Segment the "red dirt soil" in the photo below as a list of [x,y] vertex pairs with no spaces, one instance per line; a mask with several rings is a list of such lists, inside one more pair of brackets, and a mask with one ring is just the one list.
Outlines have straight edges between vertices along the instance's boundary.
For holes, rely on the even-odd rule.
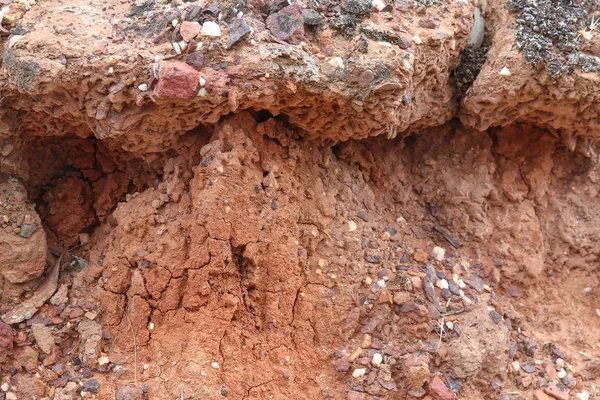
[[[417,2],[398,2],[365,18],[379,33],[347,38],[330,25],[310,29],[305,14],[302,44],[287,44],[265,15],[288,12],[275,4],[249,4],[244,16],[252,28],[237,45],[225,47],[240,16],[226,14],[222,38],[197,37],[206,65],[184,64],[191,40],[180,55],[167,43],[184,29],[171,21],[157,30],[152,24],[171,13],[185,19],[198,6],[207,21],[217,20],[207,3],[42,1],[38,4],[5,0],[4,26],[0,95],[0,316],[0,399],[349,399],[588,399],[600,395],[600,317],[598,264],[600,231],[599,170],[595,126],[582,135],[578,114],[566,110],[557,120],[534,121],[544,107],[558,107],[550,99],[506,120],[489,111],[488,104],[512,101],[504,95],[489,100],[480,92],[486,81],[476,81],[465,98],[458,99],[450,76],[466,44],[475,4],[460,1],[426,7]],[[498,84],[490,72],[511,52],[511,74],[537,82],[537,74],[509,44],[513,37],[494,38],[480,79]],[[41,297],[56,259],[61,263],[58,283],[44,299],[44,305],[14,323],[17,308]],[[486,19],[502,26],[512,17],[505,8],[489,7]],[[349,12],[361,3],[343,2],[342,15],[357,17]],[[591,101],[583,95],[570,101],[569,108]],[[574,74],[575,86],[591,76]],[[546,91],[546,82],[526,90]],[[358,52],[363,37],[370,50]]]

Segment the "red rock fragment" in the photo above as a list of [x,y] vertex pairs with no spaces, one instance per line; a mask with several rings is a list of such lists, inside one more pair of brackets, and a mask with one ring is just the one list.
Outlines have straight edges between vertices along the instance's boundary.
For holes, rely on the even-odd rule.
[[439,376],[436,376],[432,378],[427,386],[427,392],[432,396],[434,400],[454,400],[455,396],[453,392],[447,387]]
[[555,380],[552,380],[548,386],[544,390],[545,393],[554,398],[560,400],[569,400],[569,389],[564,386],[560,384]]
[[161,67],[159,79],[158,83],[154,91],[155,98],[189,99],[193,98],[197,95],[199,88],[199,74],[193,67],[185,63],[177,61],[165,62]]

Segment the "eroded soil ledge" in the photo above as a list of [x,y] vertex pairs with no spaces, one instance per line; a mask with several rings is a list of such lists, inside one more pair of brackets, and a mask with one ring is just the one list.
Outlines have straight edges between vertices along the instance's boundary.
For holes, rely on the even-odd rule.
[[[2,1],[0,93],[0,287],[0,398],[13,399],[393,399],[586,399],[596,397],[600,371],[598,281],[600,222],[596,61],[595,4],[544,3],[535,12],[563,10],[580,34],[563,36],[578,41],[568,48],[552,42],[547,25],[532,29],[533,10],[526,2],[346,1],[340,3],[124,1]],[[37,303],[61,254],[58,284],[40,310],[18,315],[19,305]],[[472,42],[480,13],[486,20],[481,55]],[[528,46],[543,39],[552,44],[536,59]]]

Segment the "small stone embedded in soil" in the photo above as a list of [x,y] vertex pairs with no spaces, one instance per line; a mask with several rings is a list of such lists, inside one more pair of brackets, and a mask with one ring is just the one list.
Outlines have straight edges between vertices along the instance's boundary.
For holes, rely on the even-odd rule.
[[559,383],[555,380],[551,380],[548,385],[548,386],[544,388],[544,392],[548,395],[558,400],[569,400],[569,390],[563,385]]
[[372,358],[371,363],[375,368],[379,368],[381,365],[383,361],[383,358],[381,354],[379,353],[375,353]]
[[366,368],[358,368],[353,371],[352,376],[355,378],[359,378],[364,376],[366,372]]
[[589,400],[590,398],[590,396],[588,392],[587,391],[583,391],[581,392],[576,394],[576,399],[579,400]]
[[211,365],[212,368],[215,369],[219,369],[220,367],[218,362],[212,362]]
[[490,316],[492,320],[496,325],[502,320],[502,316],[497,312],[495,310],[491,310],[489,313]]
[[329,64],[336,68],[344,69],[344,62],[343,58],[339,57],[335,57],[330,60],[329,59]]
[[537,370],[535,366],[536,365],[528,364],[522,364],[521,367],[522,370],[527,373],[535,373]]
[[191,53],[186,57],[186,64],[190,65],[192,67],[197,71],[199,71],[203,68],[205,60],[204,54],[200,51],[196,51]]
[[304,24],[311,26],[315,26],[320,25],[323,21],[323,17],[316,11],[312,9],[302,9],[302,13],[303,19]]
[[160,70],[160,77],[157,85],[154,91],[154,96],[158,98],[185,99],[190,99],[196,97],[199,87],[199,78],[198,71],[191,66],[185,63],[177,61],[171,61],[163,64]]
[[436,375],[430,381],[427,386],[427,392],[436,400],[454,400],[455,396],[453,392],[447,387],[440,377]]
[[52,331],[49,327],[39,324],[33,324],[32,327],[32,331],[37,344],[40,349],[46,354],[50,354],[55,343]]
[[11,326],[1,321],[0,322],[0,350],[9,350],[13,348],[13,332]]
[[449,290],[453,295],[460,296],[460,290],[457,284],[453,281],[448,281],[448,288]]
[[422,263],[428,260],[429,258],[427,254],[423,251],[422,250],[418,250],[414,253],[413,258],[416,262]]
[[353,220],[349,220],[348,223],[348,228],[351,233],[357,229],[357,225]]
[[296,5],[288,5],[277,12],[268,16],[266,23],[267,27],[272,35],[281,40],[295,45],[300,44],[304,36],[304,19],[300,8]]
[[195,38],[197,36],[201,29],[201,27],[199,23],[194,21],[195,22],[183,21],[180,27],[180,34],[182,37],[184,41],[188,42]]
[[245,36],[252,31],[250,27],[244,18],[236,18],[229,27],[229,31],[228,48],[231,48]]
[[93,393],[97,393],[99,389],[100,385],[97,379],[91,379],[83,383],[83,390],[89,392]]
[[482,278],[476,275],[471,275],[469,280],[471,285],[477,292],[481,294],[484,290],[484,286]]
[[137,387],[131,386],[125,386],[117,388],[116,393],[116,400],[140,400],[144,397],[144,393],[142,389]]
[[444,260],[445,256],[445,251],[443,248],[435,246],[432,250],[432,255],[435,260],[440,261],[440,262]]
[[338,359],[334,360],[333,364],[334,366],[334,370],[337,372],[346,372],[350,370],[350,366],[349,361],[346,357],[343,357]]
[[201,36],[212,37],[220,37],[221,35],[221,30],[218,24],[214,22],[210,21],[206,21],[202,26],[200,33]]
[[445,279],[441,279],[436,282],[436,286],[441,289],[449,289],[449,282]]

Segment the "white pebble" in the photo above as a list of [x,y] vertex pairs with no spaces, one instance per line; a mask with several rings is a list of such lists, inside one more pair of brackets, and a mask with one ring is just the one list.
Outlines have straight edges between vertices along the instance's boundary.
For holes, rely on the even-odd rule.
[[364,281],[362,282],[364,282],[366,286],[371,286],[372,282],[372,278],[371,278],[367,276],[368,277],[365,277]]
[[342,58],[340,57],[335,57],[330,60],[329,59],[329,64],[337,68],[344,68],[344,62]]
[[382,355],[379,353],[375,353],[372,358],[371,363],[375,368],[379,368],[382,363],[383,359]]
[[436,286],[441,289],[448,289],[449,287],[448,281],[445,279],[441,279],[437,281]]
[[472,304],[472,300],[466,296],[465,295],[462,299],[465,305],[470,305]]
[[359,378],[364,376],[366,372],[366,368],[358,368],[353,371],[352,376],[355,378]]
[[8,47],[9,49],[12,48],[17,41],[24,37],[23,35],[12,35],[8,42]]
[[561,358],[557,358],[555,362],[557,366],[557,367],[562,368],[563,368],[565,364],[564,365],[564,360]]
[[141,91],[147,91],[148,89],[148,85],[146,84],[142,84],[138,86],[138,89]]
[[180,46],[177,42],[173,42],[172,45],[173,48],[177,54],[181,54],[182,50],[181,52],[181,48]]
[[348,223],[350,233],[351,232],[355,231],[357,228],[357,224],[353,220],[349,220]]
[[502,76],[511,76],[511,73],[507,67],[503,67],[499,73]]
[[513,361],[511,364],[511,365],[515,372],[518,372],[520,369],[520,363],[517,361]]
[[462,289],[466,288],[467,285],[465,284],[463,280],[459,279],[458,281],[458,285],[460,289]]
[[386,6],[386,4],[381,0],[373,0],[372,3],[372,7],[378,10],[378,11],[382,11]]
[[386,284],[385,280],[382,279],[377,282],[378,286],[382,288],[386,287]]
[[445,250],[442,248],[437,246],[433,248],[432,253],[433,258],[440,262],[444,260],[445,254]]
[[422,44],[422,40],[421,39],[418,35],[414,35],[412,38],[413,42],[416,44]]
[[101,366],[109,363],[110,361],[108,357],[104,356],[98,359],[98,364]]
[[452,321],[448,321],[446,324],[447,329],[449,330],[453,330],[454,328],[454,323]]
[[174,19],[173,21],[172,19],[172,23],[171,21],[173,27],[176,27],[179,23],[180,22],[176,19]]
[[204,97],[208,95],[206,94],[208,94],[206,89],[202,87],[199,91],[198,94],[199,97]]
[[221,31],[219,26],[216,22],[208,21],[203,23],[200,33],[201,36],[216,37],[220,37],[221,35]]
[[148,327],[149,330],[153,330],[154,328],[154,324],[153,322],[149,322]]
[[219,367],[220,367],[218,362],[212,362],[211,365],[212,368],[215,369],[219,369]]
[[588,392],[586,391],[584,391],[577,394],[576,397],[579,400],[589,400],[590,396]]
[[6,395],[6,400],[18,400],[17,396],[13,393],[12,392],[8,392]]
[[492,292],[492,290],[490,286],[486,284],[483,285],[484,290],[488,292]]
[[592,288],[588,287],[584,289],[584,294],[586,295],[590,295],[592,292]]
[[564,368],[557,372],[558,379],[559,378],[561,379],[567,376],[567,373]]
[[206,81],[206,79],[202,77],[199,77],[199,82],[201,87],[205,85]]
[[5,392],[7,392],[9,388],[9,387],[8,383],[3,383],[0,387],[1,390]]

